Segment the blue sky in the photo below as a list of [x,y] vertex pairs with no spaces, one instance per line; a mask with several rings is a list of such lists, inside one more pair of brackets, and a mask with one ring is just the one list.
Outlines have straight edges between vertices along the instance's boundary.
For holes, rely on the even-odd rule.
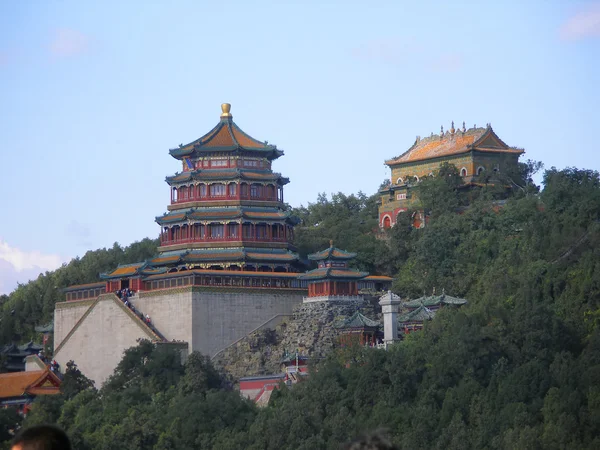
[[176,172],[180,165],[168,155],[168,149],[195,140],[218,122],[221,102],[230,102],[235,122],[255,138],[272,142],[287,153],[275,163],[275,170],[292,179],[284,194],[293,207],[315,201],[319,192],[373,193],[390,172],[382,162],[405,151],[418,135],[425,136],[451,124],[483,125],[490,122],[499,136],[510,145],[525,147],[527,158],[543,161],[546,166],[600,168],[597,141],[600,68],[600,1],[523,1],[483,2],[386,1],[212,2],[140,2],[5,1],[0,3],[0,291],[5,294],[17,285],[88,251],[118,242],[125,245],[160,232],[153,219],[164,212],[170,196],[164,177]]

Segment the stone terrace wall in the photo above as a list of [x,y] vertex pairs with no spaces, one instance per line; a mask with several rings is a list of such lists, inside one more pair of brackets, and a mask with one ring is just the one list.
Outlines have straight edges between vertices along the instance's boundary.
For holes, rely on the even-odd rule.
[[243,376],[256,376],[281,373],[281,359],[286,350],[291,353],[297,349],[301,355],[309,356],[316,359],[323,358],[336,347],[339,331],[333,327],[335,323],[351,316],[358,308],[364,315],[376,320],[381,320],[380,308],[372,299],[368,298],[361,302],[329,302],[300,304],[294,310],[291,318],[272,329],[262,329],[247,336],[218,354],[213,359],[213,363],[232,377],[236,381]]

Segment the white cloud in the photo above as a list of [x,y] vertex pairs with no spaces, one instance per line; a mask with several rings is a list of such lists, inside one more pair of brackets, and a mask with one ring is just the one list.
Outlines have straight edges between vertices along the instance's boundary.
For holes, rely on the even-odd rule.
[[26,252],[15,247],[11,247],[7,242],[0,240],[0,294],[6,294],[16,288],[18,283],[24,283],[37,277],[40,273],[58,268],[62,265],[63,259],[58,255],[44,254],[37,251]]
[[50,52],[53,56],[60,57],[66,57],[75,56],[86,52],[89,44],[89,37],[79,31],[67,28],[62,28],[54,30],[49,47]]
[[579,40],[592,37],[600,37],[600,3],[596,2],[588,5],[583,9],[566,20],[566,22],[560,27],[560,35],[563,40]]

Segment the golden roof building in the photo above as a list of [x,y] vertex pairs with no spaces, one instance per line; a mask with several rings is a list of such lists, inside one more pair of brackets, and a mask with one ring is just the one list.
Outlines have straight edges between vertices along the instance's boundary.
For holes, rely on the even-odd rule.
[[[422,139],[418,136],[413,144],[406,152],[395,158],[385,161],[391,170],[390,184],[380,191],[379,222],[381,228],[389,228],[395,225],[399,214],[419,204],[413,188],[426,177],[433,177],[442,163],[449,163],[457,167],[465,185],[476,185],[483,174],[501,172],[516,166],[520,155],[524,153],[523,149],[509,146],[500,139],[489,124],[485,127],[466,129],[464,122],[462,128],[457,130],[452,122],[451,129],[445,132],[442,126],[440,134],[433,134],[429,137]],[[424,219],[422,214],[413,221],[416,227],[424,226]]]

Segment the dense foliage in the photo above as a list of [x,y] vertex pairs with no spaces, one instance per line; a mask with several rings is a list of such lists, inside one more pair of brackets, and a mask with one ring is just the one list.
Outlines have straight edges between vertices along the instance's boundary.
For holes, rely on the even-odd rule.
[[507,176],[506,185],[515,186],[507,202],[498,202],[504,192],[497,185],[463,190],[452,167],[443,167],[444,174],[419,184],[421,206],[430,214],[426,228],[415,229],[410,226],[411,211],[406,212],[384,239],[377,239],[376,197],[335,195],[296,211],[304,223],[297,233],[298,245],[304,253],[321,249],[333,238],[336,246],[361,253],[360,267],[396,274],[394,290],[405,297],[443,289],[470,302],[460,309],[445,308],[424,329],[385,351],[370,349],[345,349],[320,364],[307,381],[273,394],[269,407],[259,410],[231,391],[205,358],[194,354],[182,368],[174,354],[146,343],[129,350],[110,381],[98,392],[81,383],[69,400],[64,396],[60,408],[38,401],[27,421],[54,420],[67,429],[80,448],[334,449],[360,431],[386,427],[401,449],[600,449],[600,214],[600,177],[597,172],[573,169],[545,171],[542,192],[530,183],[532,165]]

